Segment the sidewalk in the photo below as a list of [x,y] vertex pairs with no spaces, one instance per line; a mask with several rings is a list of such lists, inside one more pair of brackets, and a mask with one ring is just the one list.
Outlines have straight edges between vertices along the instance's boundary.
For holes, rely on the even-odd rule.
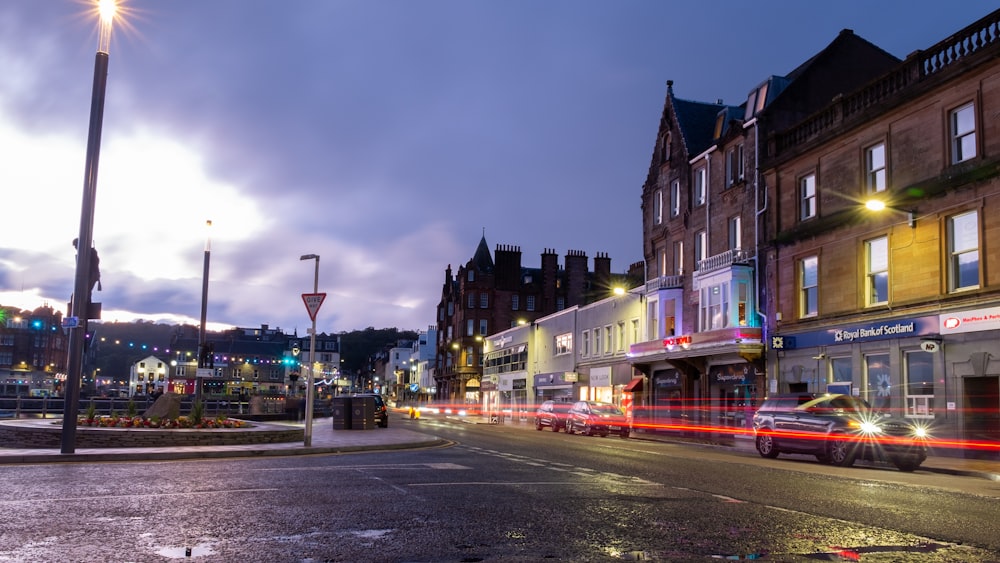
[[[300,442],[222,446],[198,446],[159,448],[77,448],[73,454],[62,454],[58,448],[30,449],[0,448],[0,465],[70,462],[98,462],[200,459],[305,455],[340,453],[375,450],[424,448],[450,444],[447,440],[408,429],[412,424],[415,428],[420,422],[409,421],[403,412],[395,411],[388,428],[377,428],[369,430],[333,430],[332,418],[319,418],[314,421],[311,447],[306,447]],[[1000,461],[936,455],[928,457],[918,470],[946,474],[983,478],[1000,482]],[[750,438],[736,439],[729,445],[693,440],[680,437],[639,431],[632,434],[632,439],[682,443],[695,443],[706,446],[730,449],[749,454],[757,454]],[[534,426],[529,422],[506,423],[502,428],[516,428],[534,431]],[[480,417],[455,418],[464,422],[488,425],[488,419]]]

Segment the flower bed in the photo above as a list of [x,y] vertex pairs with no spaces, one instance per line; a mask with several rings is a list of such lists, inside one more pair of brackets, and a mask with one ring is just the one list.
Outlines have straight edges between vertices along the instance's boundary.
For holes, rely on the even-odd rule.
[[136,428],[155,428],[170,429],[174,428],[187,429],[213,429],[236,428],[249,428],[253,425],[242,420],[219,417],[212,419],[203,419],[197,422],[193,417],[182,416],[172,419],[154,417],[148,418],[137,416],[100,416],[96,417],[82,417],[78,419],[78,427]]

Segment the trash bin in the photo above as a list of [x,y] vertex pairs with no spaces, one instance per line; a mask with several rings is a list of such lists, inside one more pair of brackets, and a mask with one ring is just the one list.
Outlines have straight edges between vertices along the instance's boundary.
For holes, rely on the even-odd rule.
[[331,411],[333,430],[347,430],[352,428],[352,410],[351,408],[352,402],[350,397],[334,397],[331,402]]
[[352,397],[350,400],[350,414],[351,412],[350,428],[356,430],[374,429],[376,427],[375,420],[375,402],[374,397]]

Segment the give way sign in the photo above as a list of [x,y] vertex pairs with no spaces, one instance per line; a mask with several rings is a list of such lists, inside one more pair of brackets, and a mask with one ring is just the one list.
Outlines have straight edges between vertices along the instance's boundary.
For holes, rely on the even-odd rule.
[[311,321],[315,321],[315,317],[323,302],[326,296],[326,293],[304,293],[302,297],[308,312]]

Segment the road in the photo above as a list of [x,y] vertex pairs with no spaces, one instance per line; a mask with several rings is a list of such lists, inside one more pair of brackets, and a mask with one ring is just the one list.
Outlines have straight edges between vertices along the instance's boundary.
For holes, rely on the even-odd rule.
[[1000,484],[992,481],[922,472],[902,473],[890,468],[835,468],[805,458],[769,460],[713,447],[632,439],[590,437],[512,427],[466,424],[450,419],[427,417],[398,423],[454,441],[453,445],[429,449],[297,457],[173,462],[24,465],[0,467],[0,561],[235,561],[344,562],[698,561],[732,559],[775,561],[947,561],[980,562],[1000,560]]

